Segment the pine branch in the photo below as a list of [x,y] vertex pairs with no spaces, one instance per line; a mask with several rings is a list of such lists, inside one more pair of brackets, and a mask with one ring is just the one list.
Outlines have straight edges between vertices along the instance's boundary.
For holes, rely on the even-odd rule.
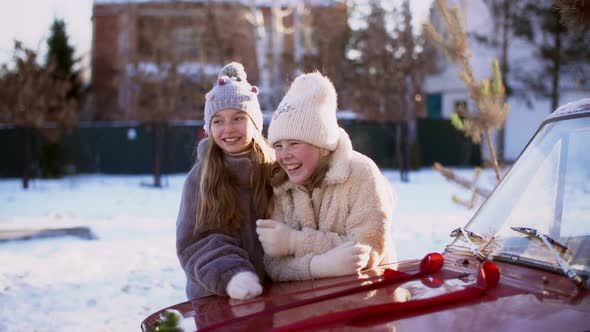
[[[499,236],[497,236],[491,235],[493,236],[489,236],[489,240],[481,245],[479,247],[480,252],[481,251],[483,255],[487,257],[488,256],[493,252],[497,250],[501,247],[499,241]],[[485,233],[483,237],[488,238]]]
[[161,314],[159,319],[155,321],[153,325],[146,331],[150,332],[183,332],[183,329],[179,326],[181,315],[177,310],[167,309]]
[[475,193],[484,198],[487,198],[492,192],[488,189],[482,188],[476,185],[474,181],[470,181],[458,175],[450,169],[446,168],[439,163],[435,161],[433,168],[446,178],[446,179],[459,185],[466,189],[471,190]]
[[492,60],[492,67],[493,73],[492,78],[488,78],[479,82],[475,80],[468,53],[468,37],[463,25],[459,12],[457,8],[449,9],[446,0],[436,0],[436,6],[448,33],[446,41],[430,22],[425,31],[435,45],[441,48],[449,58],[459,66],[460,70],[459,76],[466,84],[470,97],[475,104],[475,112],[466,112],[462,114],[463,120],[452,119],[454,125],[475,143],[481,143],[482,134],[486,136],[486,143],[488,147],[498,182],[500,181],[499,168],[493,144],[490,139],[490,131],[503,127],[509,109],[505,101],[505,90],[499,65],[497,60]]
[[469,201],[461,199],[457,195],[453,195],[452,198],[455,203],[462,205],[469,209],[473,208],[477,202],[478,193],[475,191],[477,181],[478,181],[481,174],[481,168],[477,167],[475,170],[475,174],[474,179],[472,183],[472,188],[471,198]]

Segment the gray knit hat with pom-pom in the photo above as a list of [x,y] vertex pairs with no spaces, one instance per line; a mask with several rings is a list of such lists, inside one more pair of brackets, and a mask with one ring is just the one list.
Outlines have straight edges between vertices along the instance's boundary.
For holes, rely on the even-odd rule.
[[258,100],[258,88],[249,84],[247,80],[247,75],[242,64],[236,62],[232,62],[224,66],[219,73],[217,81],[211,91],[206,94],[204,118],[205,122],[205,129],[208,133],[210,129],[211,118],[217,113],[223,110],[234,110],[243,111],[248,114],[258,131],[262,132],[263,119]]

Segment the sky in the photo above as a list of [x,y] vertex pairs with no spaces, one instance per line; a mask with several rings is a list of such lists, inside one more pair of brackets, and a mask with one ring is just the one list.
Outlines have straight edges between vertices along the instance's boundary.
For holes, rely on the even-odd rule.
[[[185,279],[175,253],[175,222],[178,211],[185,174],[167,175],[163,178],[164,188],[158,189],[141,184],[153,181],[150,175],[132,176],[95,174],[71,176],[58,180],[34,180],[28,190],[22,190],[20,179],[0,179],[0,230],[31,228],[79,226],[88,227],[99,239],[85,240],[74,237],[62,237],[0,243],[0,332],[37,331],[137,331],[142,320],[155,311],[187,300],[184,293]],[[428,252],[440,252],[453,240],[449,235],[454,228],[464,226],[476,209],[468,210],[452,202],[451,195],[455,194],[467,198],[469,194],[431,169],[410,172],[411,183],[399,182],[399,171],[383,169],[383,173],[389,180],[397,195],[397,206],[393,212],[392,237],[400,260],[421,258]],[[492,186],[495,181],[492,170],[486,169],[480,181],[482,185]],[[473,177],[473,169],[455,170],[463,177]]]
[[92,34],[92,0],[0,0],[0,63],[7,63],[10,59],[15,39],[20,40],[26,46],[45,54],[46,48],[46,39],[49,35],[49,30],[54,18],[63,18],[66,23],[66,30],[75,49],[78,57],[82,56],[84,64],[89,62]]
[[[55,17],[64,19],[66,23],[66,30],[75,49],[77,57],[82,57],[82,66],[88,66],[90,62],[90,54],[92,35],[92,8],[93,0],[0,0],[0,63],[9,62],[15,38],[22,41],[24,45],[35,50],[39,50],[40,54],[45,54],[46,48],[46,39],[49,35],[49,28]],[[432,0],[411,1],[411,6],[422,18]],[[88,71],[84,74],[88,78]]]

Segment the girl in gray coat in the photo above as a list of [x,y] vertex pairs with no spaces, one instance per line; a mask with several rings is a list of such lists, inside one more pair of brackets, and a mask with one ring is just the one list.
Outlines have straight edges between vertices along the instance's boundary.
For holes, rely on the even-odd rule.
[[230,63],[223,68],[214,87],[206,95],[204,118],[208,137],[199,142],[197,162],[186,177],[176,228],[176,243],[177,255],[187,278],[186,293],[188,300],[210,295],[228,295],[232,298],[243,299],[255,297],[262,292],[261,284],[264,280],[263,251],[255,231],[256,219],[269,217],[272,210],[272,188],[269,183],[273,154],[261,134],[263,119],[257,97],[258,91],[256,87],[249,84],[243,66],[238,63]]

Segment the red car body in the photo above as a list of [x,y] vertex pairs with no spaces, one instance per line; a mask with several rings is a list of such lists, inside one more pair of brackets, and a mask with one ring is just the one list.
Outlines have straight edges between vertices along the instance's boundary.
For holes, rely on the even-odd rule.
[[311,330],[414,331],[590,331],[590,295],[588,291],[590,268],[590,139],[590,99],[584,99],[560,108],[543,123],[519,159],[465,228],[454,230],[452,234],[455,238],[442,254],[433,253],[423,258],[391,264],[353,276],[304,281],[268,284],[261,296],[252,300],[238,301],[223,297],[208,297],[180,303],[153,313],[142,322],[141,327],[145,332],[169,309],[176,310],[182,316],[180,327],[187,331],[307,331]]

